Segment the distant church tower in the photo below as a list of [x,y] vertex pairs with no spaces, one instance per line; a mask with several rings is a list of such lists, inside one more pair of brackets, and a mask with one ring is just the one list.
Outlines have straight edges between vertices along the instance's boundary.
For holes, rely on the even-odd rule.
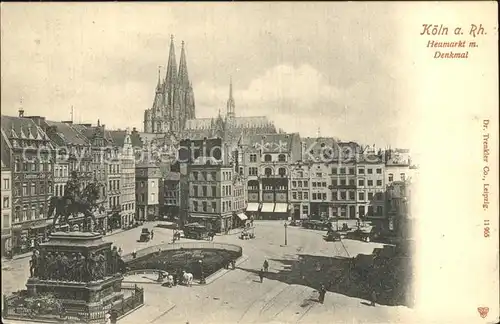
[[235,117],[235,102],[233,96],[232,78],[230,78],[229,91],[229,97],[227,101],[227,115],[228,119],[231,119]]
[[195,118],[195,107],[194,94],[191,83],[189,79],[184,44],[182,41],[181,54],[179,68],[177,66],[174,43],[172,34],[166,73],[164,81],[161,82],[160,70],[152,107],[144,112],[144,132],[151,133],[166,133],[170,132],[178,135],[185,127],[186,120]]

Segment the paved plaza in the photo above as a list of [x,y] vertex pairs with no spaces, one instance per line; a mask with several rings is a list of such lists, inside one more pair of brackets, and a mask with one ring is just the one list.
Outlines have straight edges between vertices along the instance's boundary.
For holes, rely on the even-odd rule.
[[[243,248],[244,258],[237,265],[235,270],[225,270],[222,276],[207,285],[179,286],[170,288],[151,283],[141,284],[145,289],[145,305],[119,321],[119,323],[306,323],[334,322],[365,323],[410,322],[409,318],[413,316],[413,311],[403,306],[368,306],[368,300],[347,292],[327,292],[324,304],[317,303],[319,281],[335,280],[335,270],[325,267],[325,261],[321,261],[320,269],[303,270],[300,260],[325,260],[337,257],[353,257],[360,253],[369,254],[381,244],[347,240],[340,242],[325,242],[322,237],[324,232],[293,227],[287,228],[287,245],[284,246],[284,229],[282,221],[255,222],[256,238],[251,240],[240,240],[237,234],[216,236],[214,242],[238,244]],[[127,253],[149,246],[171,242],[173,230],[154,227],[154,239],[146,243],[137,242],[141,227],[106,237],[105,240],[110,241]],[[23,288],[29,273],[28,258],[3,263],[2,292],[7,293]],[[266,258],[270,264],[270,272],[261,284],[257,274]]]

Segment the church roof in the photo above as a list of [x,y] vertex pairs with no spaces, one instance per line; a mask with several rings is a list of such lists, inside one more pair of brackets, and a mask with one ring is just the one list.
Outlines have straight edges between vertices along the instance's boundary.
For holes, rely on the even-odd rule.
[[270,123],[266,116],[253,116],[251,117],[235,117],[232,122],[232,126],[234,127],[251,128],[256,128],[269,126]]

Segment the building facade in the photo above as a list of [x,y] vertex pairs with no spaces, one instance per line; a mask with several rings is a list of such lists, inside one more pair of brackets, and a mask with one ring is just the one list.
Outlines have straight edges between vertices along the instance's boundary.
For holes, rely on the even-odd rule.
[[142,161],[138,161],[135,168],[135,183],[136,205],[136,218],[140,221],[150,221],[159,217],[159,188],[161,175],[159,167],[148,158],[146,153],[146,158]]
[[24,111],[20,110],[19,117],[1,116],[2,134],[2,148],[6,166],[12,170],[12,210],[13,214],[12,221],[12,245],[13,253],[23,253],[31,250],[39,243],[44,241],[47,237],[49,222],[47,222],[47,203],[52,194],[53,184],[53,172],[54,158],[52,154],[54,147],[46,134],[33,120],[24,117]]
[[292,219],[296,220],[309,218],[311,209],[310,198],[311,200],[310,174],[311,164],[300,161],[290,165],[290,189],[291,193],[290,198],[292,214]]
[[1,164],[1,195],[2,199],[1,206],[2,215],[1,224],[1,257],[7,256],[11,254],[12,246],[11,242],[12,232],[12,198],[11,171],[4,162],[2,159]]
[[175,172],[171,171],[165,175],[163,179],[161,199],[160,202],[161,209],[160,213],[164,218],[174,222],[178,223],[179,219],[180,203],[180,198],[181,194],[180,189],[180,172]]

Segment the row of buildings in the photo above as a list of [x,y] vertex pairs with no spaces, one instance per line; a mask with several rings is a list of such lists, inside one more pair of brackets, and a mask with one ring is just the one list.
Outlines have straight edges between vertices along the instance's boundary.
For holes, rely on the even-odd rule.
[[[130,227],[135,223],[136,207],[136,169],[141,167],[142,163],[136,163],[136,147],[141,147],[139,136],[133,132],[108,130],[98,121],[97,125],[52,121],[40,116],[25,116],[22,108],[17,117],[1,115],[2,202],[2,251],[12,251],[17,254],[31,249],[35,243],[45,239],[49,228],[53,225],[48,212],[50,198],[54,196],[63,196],[71,173],[76,170],[83,189],[89,182],[96,180],[103,184],[100,202],[105,210],[96,213],[96,217],[102,228]],[[83,223],[83,215],[71,219],[71,223]]]

